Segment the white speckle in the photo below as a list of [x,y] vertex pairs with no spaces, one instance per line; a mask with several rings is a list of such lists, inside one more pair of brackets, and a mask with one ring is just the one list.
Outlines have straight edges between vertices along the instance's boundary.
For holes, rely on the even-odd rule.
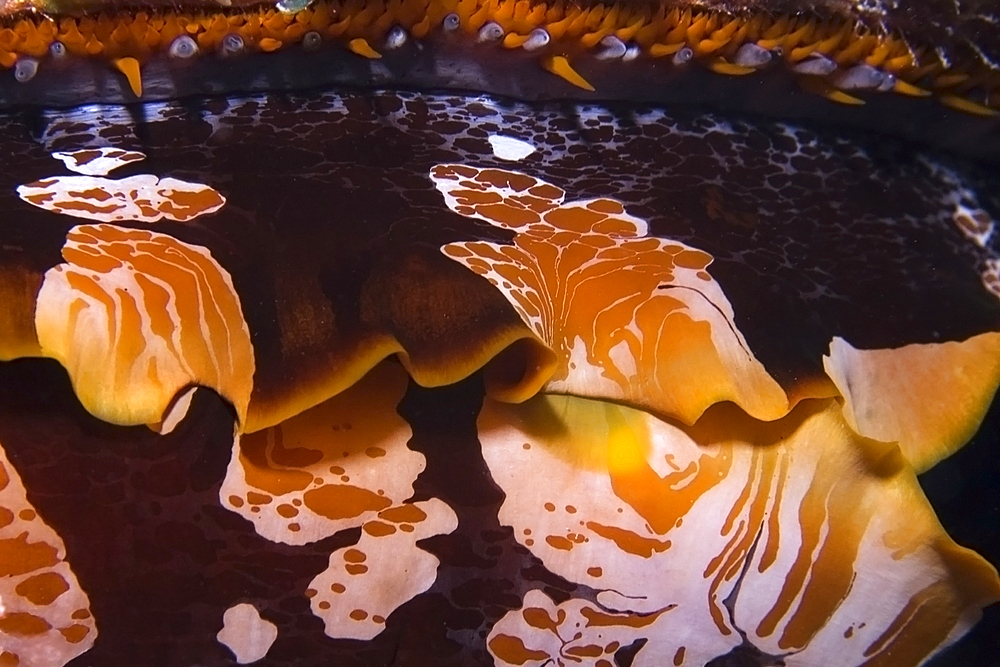
[[511,137],[499,135],[491,135],[488,140],[492,147],[495,156],[500,159],[511,161],[520,161],[536,151],[536,148],[529,143],[525,141]]
[[272,623],[261,618],[256,608],[249,604],[243,603],[230,608],[223,614],[224,627],[217,635],[218,641],[227,647],[235,655],[237,663],[246,664],[258,661],[264,657],[277,637],[277,627]]

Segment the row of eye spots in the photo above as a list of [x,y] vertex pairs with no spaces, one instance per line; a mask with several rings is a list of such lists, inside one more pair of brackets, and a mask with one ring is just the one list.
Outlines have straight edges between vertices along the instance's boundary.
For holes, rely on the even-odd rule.
[[45,57],[55,60],[68,56],[105,56],[127,77],[136,96],[141,95],[140,63],[152,54],[165,52],[172,58],[185,60],[207,51],[226,58],[246,51],[273,52],[293,43],[312,51],[332,40],[360,56],[375,59],[413,39],[421,39],[433,33],[455,33],[477,42],[539,53],[540,66],[582,89],[593,90],[593,86],[571,66],[566,53],[588,52],[600,60],[627,61],[639,58],[667,58],[679,66],[696,59],[719,74],[747,75],[780,61],[799,76],[806,89],[846,105],[864,103],[851,93],[859,91],[892,91],[913,97],[935,94],[943,104],[974,114],[995,115],[1000,107],[1000,75],[981,63],[967,62],[948,67],[930,49],[913,51],[897,35],[872,33],[850,21],[823,21],[816,18],[761,15],[738,17],[715,11],[667,9],[665,4],[599,4],[586,8],[558,1],[550,6],[530,0],[350,0],[323,0],[299,11],[282,12],[274,8],[248,12],[141,12],[91,17],[21,18],[0,29],[0,65],[13,69],[16,81],[31,81]]

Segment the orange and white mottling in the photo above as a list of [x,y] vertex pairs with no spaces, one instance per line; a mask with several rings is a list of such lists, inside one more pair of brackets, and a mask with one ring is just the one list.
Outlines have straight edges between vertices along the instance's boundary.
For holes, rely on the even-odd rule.
[[95,176],[103,176],[120,167],[136,162],[140,162],[146,158],[145,154],[139,152],[110,147],[93,148],[62,152],[55,152],[51,155],[62,162],[68,170],[84,175]]
[[370,639],[381,632],[391,611],[432,585],[437,575],[438,559],[415,545],[418,540],[455,530],[457,515],[441,500],[409,503],[415,480],[425,466],[425,456],[406,447],[413,432],[395,410],[406,390],[409,377],[398,363],[385,360],[349,389],[276,426],[238,437],[220,496],[223,505],[252,522],[257,532],[267,539],[297,546],[323,539],[343,530],[361,527],[359,542],[331,553],[329,567],[312,580],[308,591],[313,613],[324,620],[327,635],[337,638]]
[[390,614],[402,604],[430,588],[436,579],[439,560],[433,555],[417,546],[416,541],[454,531],[458,524],[457,516],[451,508],[441,500],[434,498],[426,501],[396,505],[380,512],[378,517],[364,524],[359,541],[355,545],[337,550],[331,555],[328,568],[312,580],[306,593],[310,600],[313,613],[324,621],[326,634],[332,637],[368,640],[381,633]]
[[827,375],[832,379],[844,401],[844,414],[849,426],[863,436],[887,442],[898,442],[903,453],[918,472],[922,472],[966,444],[978,429],[990,405],[1000,380],[1000,333],[991,332],[975,336],[963,341],[906,345],[898,348],[865,350],[855,348],[842,338],[834,338],[823,361]]
[[252,522],[258,534],[270,540],[295,545],[310,543],[377,518],[378,514],[402,502],[413,494],[413,482],[425,466],[425,456],[406,447],[412,429],[395,411],[407,387],[407,374],[397,363],[383,362],[348,390],[276,426],[237,437],[232,458],[220,491],[221,504]]
[[[787,665],[915,665],[968,630],[981,615],[981,607],[1000,598],[1000,582],[994,569],[976,554],[955,544],[943,531],[898,446],[860,437],[846,423],[837,400],[804,400],[786,418],[768,424],[750,418],[730,403],[715,406],[693,427],[674,425],[628,407],[576,397],[542,395],[518,406],[487,399],[478,422],[485,460],[506,497],[498,517],[554,573],[597,590],[596,601],[611,613],[641,615],[672,607],[647,629],[635,665],[669,664],[680,654],[685,665],[701,665],[747,641],[768,655],[783,656]],[[601,644],[593,629],[581,628],[578,643]]]
[[97,223],[71,228],[61,253],[65,261],[46,272],[36,303],[35,326],[43,355],[57,360],[66,368],[81,403],[95,416],[118,425],[155,424],[160,423],[178,392],[193,384],[212,388],[233,404],[241,423],[245,416],[252,387],[255,364],[249,332],[231,277],[206,248],[182,242],[168,235]]
[[493,627],[487,639],[487,646],[499,666],[511,665],[573,667],[578,666],[615,667],[615,652],[648,636],[651,627],[674,607],[669,607],[646,614],[620,614],[603,609],[591,602],[572,598],[558,605],[539,590],[531,590],[525,596],[522,608],[507,614]]
[[20,186],[16,190],[21,199],[31,204],[52,212],[95,221],[112,223],[131,221],[153,223],[164,219],[175,222],[186,222],[199,216],[215,212],[225,204],[225,199],[219,192],[208,186],[168,177],[162,178],[148,173],[116,179],[95,176],[54,176]]
[[649,236],[646,222],[628,214],[621,203],[612,199],[566,201],[566,193],[556,186],[518,172],[448,164],[435,166],[429,174],[451,210],[517,233],[510,245],[481,241],[449,243],[442,248],[444,254],[486,278],[503,293],[535,334],[554,350],[563,363],[544,391],[625,401],[692,423],[713,403],[732,400],[758,419],[775,419],[787,413],[790,404],[784,392],[755,357],[735,325],[732,306],[708,270],[712,256],[682,243]]
[[67,560],[64,542],[39,516],[27,499],[24,485],[0,447],[0,665],[18,665],[34,667],[61,667],[91,648],[98,633],[87,595],[81,588]]
[[118,179],[104,177],[110,171],[145,158],[143,153],[112,148],[101,148],[52,153],[70,170],[81,174],[72,176],[57,175],[19,186],[16,191],[23,201],[52,212],[95,221],[111,223],[129,221],[152,223],[162,220],[186,222],[202,215],[213,213],[223,207],[226,201],[220,193],[210,186],[169,177],[162,178],[149,174],[137,174]]

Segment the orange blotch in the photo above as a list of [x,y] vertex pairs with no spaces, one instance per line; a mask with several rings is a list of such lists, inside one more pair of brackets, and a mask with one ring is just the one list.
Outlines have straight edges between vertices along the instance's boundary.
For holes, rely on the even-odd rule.
[[523,665],[530,661],[549,660],[550,656],[546,652],[527,648],[519,637],[501,634],[497,634],[489,642],[489,649],[495,657],[510,664]]
[[268,436],[268,430],[242,435],[240,445],[240,457],[247,484],[252,487],[270,492],[276,495],[283,495],[291,492],[305,489],[313,480],[313,475],[307,472],[273,468],[267,458]]
[[383,537],[396,533],[396,526],[378,521],[370,521],[365,523],[362,528],[365,532],[374,537]]
[[295,517],[299,514],[299,510],[292,505],[283,503],[277,506],[276,510],[279,515],[285,518],[291,518]]
[[0,577],[22,575],[46,567],[55,566],[58,562],[57,549],[53,546],[43,542],[28,542],[26,531],[17,537],[0,540]]
[[613,526],[608,526],[594,522],[587,522],[586,526],[596,534],[612,541],[624,552],[650,559],[654,553],[661,553],[667,550],[672,544],[669,540],[661,541],[643,537],[631,531]]
[[306,492],[303,497],[306,506],[318,515],[334,520],[358,517],[366,512],[384,510],[392,504],[389,500],[366,489],[350,485],[326,485]]
[[69,643],[76,644],[84,640],[90,632],[89,628],[83,625],[76,624],[60,629],[60,632]]
[[549,616],[548,612],[544,609],[536,607],[528,607],[520,612],[528,625],[536,628],[556,632],[558,628],[557,622]]
[[396,523],[419,523],[427,518],[426,513],[415,505],[409,504],[405,504],[383,511],[379,513],[379,518]]
[[247,493],[247,501],[253,505],[265,505],[270,503],[274,500],[272,496],[251,491]]
[[21,612],[14,612],[0,616],[0,632],[13,635],[26,637],[39,635],[44,633],[51,629],[51,625],[44,619],[29,613]]
[[566,551],[570,551],[573,547],[573,542],[565,537],[550,535],[545,537],[545,541],[553,548]]
[[48,572],[30,577],[20,582],[14,589],[17,594],[36,605],[42,606],[50,604],[69,589],[69,585],[61,574],[53,572]]

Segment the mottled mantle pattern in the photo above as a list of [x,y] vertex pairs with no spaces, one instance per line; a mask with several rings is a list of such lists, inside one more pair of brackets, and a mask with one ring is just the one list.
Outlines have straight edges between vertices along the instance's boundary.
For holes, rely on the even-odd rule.
[[[210,246],[243,294],[307,259],[320,262],[335,312],[350,317],[353,282],[395,266],[397,284],[418,280],[426,266],[446,273],[457,270],[437,249],[443,243],[474,238],[505,239],[502,232],[446,211],[426,174],[432,165],[452,161],[500,166],[486,138],[498,132],[533,142],[540,150],[518,165],[581,197],[614,196],[650,222],[652,232],[694,244],[714,255],[713,274],[730,297],[741,330],[766,365],[794,376],[813,374],[832,336],[843,336],[859,347],[888,347],[910,342],[958,339],[1000,324],[1000,301],[983,286],[980,273],[999,248],[972,243],[953,222],[957,205],[1000,216],[1000,204],[973,167],[918,157],[906,148],[857,137],[833,138],[814,130],[622,108],[505,105],[490,100],[388,94],[257,98],[146,107],[147,124],[135,125],[121,108],[45,114],[33,141],[17,117],[3,118],[11,159],[20,171],[0,174],[0,209],[7,211],[0,265],[17,260],[30,247],[41,271],[59,261],[58,250],[72,221],[17,202],[15,186],[59,171],[49,152],[110,144],[147,153],[142,169],[203,183],[225,192],[230,205],[211,218],[156,227],[189,242]],[[474,430],[482,389],[479,377],[440,390],[411,389],[398,410],[415,431],[410,447],[427,455],[427,467],[416,483],[416,498],[441,497],[457,511],[460,529],[421,544],[444,563],[435,586],[390,616],[387,631],[370,643],[330,640],[303,593],[332,550],[357,540],[356,529],[305,547],[286,547],[259,538],[248,523],[218,506],[218,490],[230,452],[233,413],[219,399],[201,392],[187,420],[170,436],[102,424],[80,410],[60,369],[47,362],[21,361],[0,366],[0,439],[29,491],[29,499],[61,537],[101,628],[97,645],[73,664],[229,665],[230,658],[215,638],[224,608],[236,599],[253,602],[280,631],[268,664],[414,664],[433,654],[435,664],[491,664],[483,642],[491,625],[519,603],[526,589],[541,588],[554,598],[588,594],[547,572],[495,518],[502,496],[485,469]],[[258,371],[266,377],[292,376],[309,361],[282,354],[271,305],[251,300],[244,307],[259,350],[272,350]],[[331,224],[349,211],[352,225]],[[628,665],[628,646],[615,658]]]

